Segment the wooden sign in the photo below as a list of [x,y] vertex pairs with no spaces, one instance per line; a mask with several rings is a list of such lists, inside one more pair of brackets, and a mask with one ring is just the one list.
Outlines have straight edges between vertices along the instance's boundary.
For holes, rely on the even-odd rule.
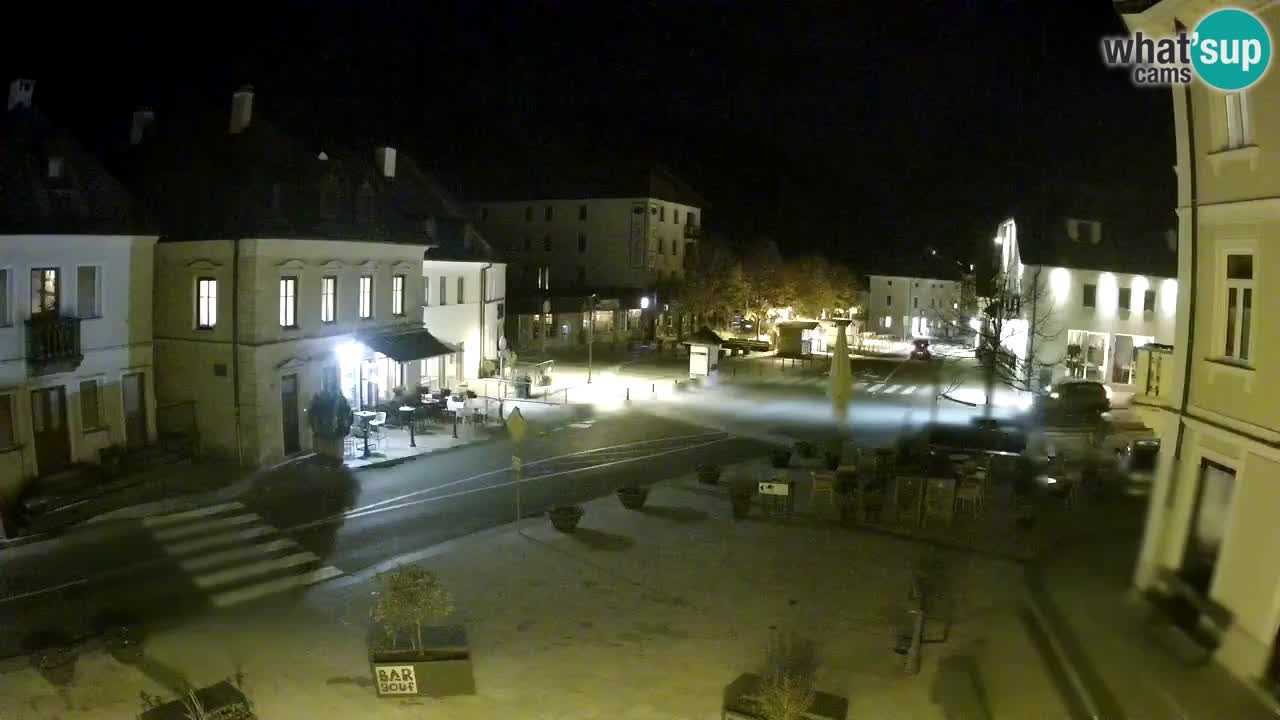
[[783,496],[788,496],[790,493],[790,483],[784,482],[760,482],[758,485],[758,491],[760,495]]

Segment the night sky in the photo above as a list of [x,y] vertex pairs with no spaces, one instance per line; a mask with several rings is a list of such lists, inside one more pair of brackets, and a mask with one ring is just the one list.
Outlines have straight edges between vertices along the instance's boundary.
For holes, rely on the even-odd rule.
[[203,13],[179,14],[181,4],[101,4],[96,11],[6,8],[6,35],[0,63],[6,80],[22,74],[37,79],[36,104],[104,153],[126,137],[129,114],[136,105],[152,105],[159,114],[202,108],[224,113],[236,86],[249,82],[257,88],[255,107],[292,132],[347,144],[386,142],[402,147],[465,191],[506,164],[553,161],[605,151],[630,153],[667,163],[714,204],[705,222],[740,244],[760,234],[773,236],[788,252],[823,251],[865,271],[930,245],[966,260],[1037,181],[1068,179],[1124,181],[1147,198],[1154,214],[1174,207],[1171,101],[1167,90],[1138,90],[1099,62],[1098,37],[1124,29],[1108,0],[940,0],[929,2],[788,3],[770,10],[740,3],[403,3],[205,4]]

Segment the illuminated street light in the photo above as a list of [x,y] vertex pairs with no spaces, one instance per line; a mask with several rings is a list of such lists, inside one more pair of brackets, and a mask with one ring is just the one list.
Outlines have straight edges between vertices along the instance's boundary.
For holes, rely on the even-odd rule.
[[640,306],[642,310],[647,310],[650,305],[650,300],[648,296],[642,296],[640,299]]

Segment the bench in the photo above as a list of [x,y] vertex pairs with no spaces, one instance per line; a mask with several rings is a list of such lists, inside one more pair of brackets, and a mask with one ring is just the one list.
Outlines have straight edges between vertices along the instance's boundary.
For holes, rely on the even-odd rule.
[[1209,661],[1233,621],[1233,615],[1231,611],[1209,598],[1198,589],[1190,585],[1180,574],[1169,568],[1158,568],[1157,579],[1165,590],[1149,589],[1144,594],[1150,606],[1148,623],[1156,629],[1158,638],[1163,645],[1182,661],[1194,665],[1203,664]]

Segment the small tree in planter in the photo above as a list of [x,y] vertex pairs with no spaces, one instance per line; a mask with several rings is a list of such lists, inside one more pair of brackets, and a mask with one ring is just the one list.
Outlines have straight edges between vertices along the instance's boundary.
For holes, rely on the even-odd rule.
[[699,464],[697,468],[698,481],[703,484],[712,485],[718,484],[721,474],[721,468],[713,464]]
[[791,451],[784,448],[775,448],[770,451],[770,457],[773,468],[786,468],[790,465]]
[[463,629],[459,626],[441,626],[432,624],[453,612],[453,598],[435,574],[415,565],[405,565],[379,575],[380,589],[370,615],[380,633],[374,633],[370,655],[377,693],[382,696],[430,694],[441,695],[474,693],[474,678]]
[[313,435],[313,446],[317,453],[336,462],[341,462],[343,439],[349,434],[354,418],[352,411],[345,397],[336,391],[329,390],[319,392],[314,395],[308,409],[308,419]]
[[812,443],[802,440],[796,442],[794,446],[796,454],[801,458],[806,459],[810,459],[816,457],[816,450]]
[[400,649],[407,635],[410,650],[420,651],[424,648],[422,630],[423,626],[450,614],[453,609],[451,596],[435,574],[416,565],[404,565],[390,572],[377,575],[381,588],[370,616],[383,630],[388,649]]
[[814,679],[816,664],[812,644],[794,637],[783,639],[775,638],[771,645],[767,668],[761,683],[758,704],[764,720],[802,720],[815,701]]

